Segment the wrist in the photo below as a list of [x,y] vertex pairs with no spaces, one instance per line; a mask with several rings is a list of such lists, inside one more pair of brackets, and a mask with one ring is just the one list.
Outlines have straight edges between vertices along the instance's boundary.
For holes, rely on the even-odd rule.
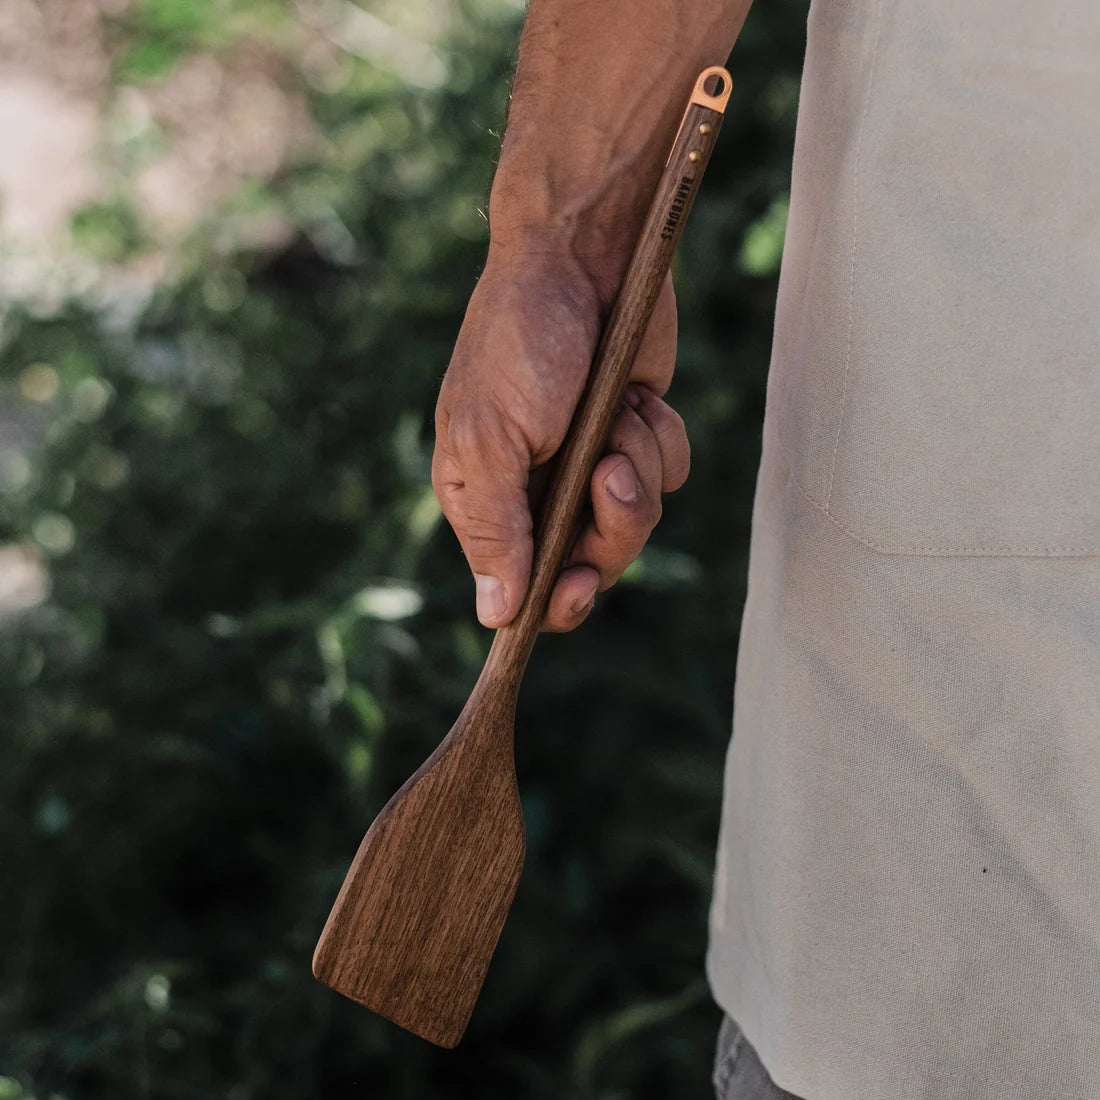
[[579,259],[601,283],[613,281],[612,296],[630,258],[664,162],[646,142],[628,142],[637,152],[631,155],[606,155],[599,141],[586,144],[574,142],[566,159],[545,141],[531,142],[512,127],[507,134],[489,200],[490,245],[509,253],[538,254],[568,251]]
[[491,230],[487,266],[499,271],[530,271],[534,269],[559,273],[583,282],[595,297],[597,308],[604,313],[613,304],[633,251],[636,237],[626,241],[597,223],[555,224],[526,222],[510,223],[501,231]]

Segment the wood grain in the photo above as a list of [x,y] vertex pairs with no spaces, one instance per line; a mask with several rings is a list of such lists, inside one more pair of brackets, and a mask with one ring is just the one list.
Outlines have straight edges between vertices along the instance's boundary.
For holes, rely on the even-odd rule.
[[[525,833],[514,763],[514,715],[521,679],[547,608],[551,591],[573,540],[593,469],[602,453],[640,344],[718,134],[729,86],[729,74],[712,68],[699,77],[600,342],[586,387],[559,455],[548,498],[537,527],[531,585],[516,618],[496,633],[486,664],[457,722],[435,751],[389,801],[362,840],[313,954],[313,971],[319,981],[443,1048],[456,1046],[465,1031],[519,881],[525,854]],[[704,91],[717,73],[725,80],[725,90],[714,100]]]

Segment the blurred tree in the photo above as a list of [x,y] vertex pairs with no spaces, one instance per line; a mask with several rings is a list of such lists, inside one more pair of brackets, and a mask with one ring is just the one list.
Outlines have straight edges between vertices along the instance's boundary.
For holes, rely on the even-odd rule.
[[[467,1038],[454,1053],[439,1052],[312,982],[309,955],[351,856],[373,815],[451,726],[491,641],[473,617],[471,578],[430,492],[431,414],[436,390],[484,255],[486,202],[522,14],[513,5],[474,0],[420,7],[419,21],[443,20],[424,41],[377,6],[143,0],[110,24],[118,85],[159,81],[197,51],[284,50],[322,139],[268,181],[246,181],[178,246],[152,296],[126,300],[101,289],[155,245],[121,171],[112,199],[78,213],[73,238],[98,267],[101,281],[52,308],[7,302],[0,332],[0,857],[5,885],[0,921],[0,1097],[403,1097],[660,1098],[705,1094],[718,1017],[701,977],[711,876],[804,31],[804,5],[781,0],[754,9],[732,61],[735,87],[721,143],[677,260],[683,346],[672,398],[687,419],[695,456],[689,486],[671,498],[653,543],[579,633],[540,641],[522,695],[516,748],[529,837],[526,871]],[[275,211],[288,229],[277,251],[242,244],[241,222]],[[324,28],[328,48],[295,53],[297,24]]]

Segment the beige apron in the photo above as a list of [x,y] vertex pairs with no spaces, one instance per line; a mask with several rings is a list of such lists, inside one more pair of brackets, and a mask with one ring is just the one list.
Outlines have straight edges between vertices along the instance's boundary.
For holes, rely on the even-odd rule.
[[712,909],[707,971],[716,1000],[737,1022],[777,1084],[808,1100],[1092,1100],[1100,1099],[1100,2],[1087,0],[813,0],[795,146],[791,211],[779,291]]

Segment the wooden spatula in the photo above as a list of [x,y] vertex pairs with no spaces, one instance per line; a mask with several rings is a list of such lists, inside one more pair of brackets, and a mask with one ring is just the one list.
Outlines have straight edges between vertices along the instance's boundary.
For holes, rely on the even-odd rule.
[[525,833],[514,763],[514,716],[520,682],[564,559],[572,542],[593,469],[602,453],[637,352],[719,130],[730,89],[730,76],[722,67],[706,69],[697,80],[598,349],[590,375],[562,449],[536,536],[531,585],[516,619],[497,631],[483,670],[457,722],[430,757],[387,803],[361,842],[317,945],[313,962],[314,976],[338,991],[440,1047],[455,1047],[465,1030],[518,884],[524,859]]

